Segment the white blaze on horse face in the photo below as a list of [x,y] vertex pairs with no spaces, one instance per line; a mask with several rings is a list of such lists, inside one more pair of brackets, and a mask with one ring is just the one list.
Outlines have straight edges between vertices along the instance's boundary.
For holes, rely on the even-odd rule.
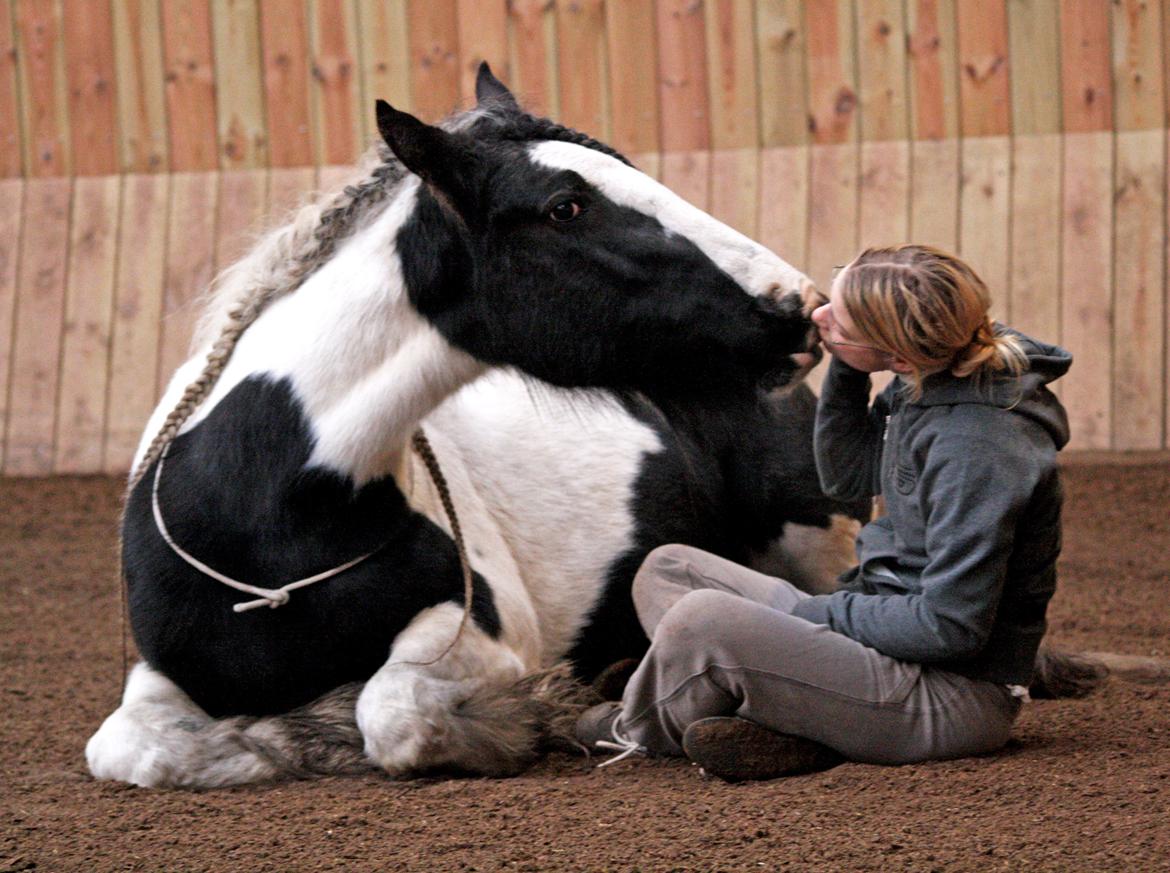
[[718,266],[753,296],[779,297],[789,293],[802,294],[814,284],[807,276],[766,248],[689,203],[650,177],[610,156],[591,148],[563,141],[543,141],[531,147],[530,154],[535,163],[555,169],[574,171],[615,203],[656,218],[668,231],[684,237],[693,243]]

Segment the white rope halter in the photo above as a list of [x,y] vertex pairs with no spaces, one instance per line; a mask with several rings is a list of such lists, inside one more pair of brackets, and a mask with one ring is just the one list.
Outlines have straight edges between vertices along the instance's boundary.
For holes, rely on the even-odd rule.
[[266,605],[273,608],[285,605],[290,600],[290,592],[333,577],[361,563],[375,553],[377,549],[326,571],[288,583],[278,588],[265,588],[251,585],[229,577],[195,558],[178,545],[170,534],[164,520],[159,499],[159,485],[165,460],[172,444],[168,443],[164,448],[157,463],[152,489],[152,509],[157,528],[161,536],[177,556],[203,574],[241,592],[257,595],[258,599],[233,604],[233,612],[240,613]]

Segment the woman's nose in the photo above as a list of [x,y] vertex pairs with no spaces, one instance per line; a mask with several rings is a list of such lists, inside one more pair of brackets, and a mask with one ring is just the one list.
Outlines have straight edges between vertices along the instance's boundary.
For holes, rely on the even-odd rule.
[[830,305],[826,303],[813,310],[811,317],[813,323],[819,327],[823,328],[827,328],[827,321]]

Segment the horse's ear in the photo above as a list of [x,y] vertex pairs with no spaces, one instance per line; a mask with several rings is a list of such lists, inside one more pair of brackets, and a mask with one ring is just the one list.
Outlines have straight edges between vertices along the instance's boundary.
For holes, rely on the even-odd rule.
[[481,61],[478,69],[476,83],[476,96],[478,105],[491,102],[513,110],[520,111],[520,107],[514,96],[500,80],[495,77],[486,61]]
[[471,186],[466,183],[477,162],[475,154],[462,140],[438,127],[426,124],[411,114],[397,110],[385,101],[379,99],[376,103],[377,126],[381,135],[391,150],[407,169],[421,177],[425,182],[443,194],[457,206],[465,206]]

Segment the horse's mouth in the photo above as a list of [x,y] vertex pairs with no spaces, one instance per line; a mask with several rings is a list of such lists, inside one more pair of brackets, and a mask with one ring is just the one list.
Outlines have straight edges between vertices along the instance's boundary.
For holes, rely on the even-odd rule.
[[794,377],[794,381],[801,379],[811,371],[822,359],[825,353],[819,342],[814,340],[807,351],[795,353],[789,356],[798,370]]

